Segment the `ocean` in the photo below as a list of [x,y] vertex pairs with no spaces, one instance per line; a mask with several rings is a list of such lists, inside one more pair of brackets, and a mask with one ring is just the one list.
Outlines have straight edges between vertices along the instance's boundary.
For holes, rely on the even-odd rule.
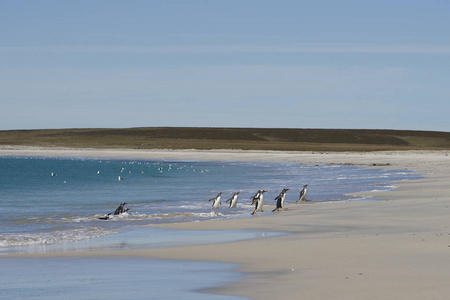
[[[79,157],[0,157],[0,254],[38,246],[75,243],[112,235],[134,226],[161,223],[182,222],[249,217],[254,208],[250,204],[250,197],[261,189],[267,190],[265,197],[266,208],[272,208],[275,203],[274,199],[283,188],[289,188],[286,201],[287,205],[295,203],[304,184],[308,184],[308,200],[315,202],[374,200],[349,196],[355,192],[394,189],[392,181],[420,178],[420,175],[404,170],[391,170],[335,165],[306,165],[293,163],[241,162],[226,161],[222,162],[151,160],[91,159]],[[128,213],[106,220],[98,219],[113,212],[121,202],[127,202]],[[231,209],[226,202],[236,190],[240,192],[237,208]],[[212,202],[207,200],[214,198],[219,192],[223,192],[220,209],[212,209]],[[270,209],[265,214],[272,213]]]

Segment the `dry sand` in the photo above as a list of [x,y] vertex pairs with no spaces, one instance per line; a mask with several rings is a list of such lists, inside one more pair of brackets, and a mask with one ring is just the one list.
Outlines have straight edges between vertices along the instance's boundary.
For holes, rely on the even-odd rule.
[[164,225],[168,228],[205,230],[212,229],[240,229],[289,232],[290,235],[218,244],[100,253],[104,255],[136,256],[153,258],[227,262],[240,264],[237,271],[245,273],[245,279],[227,286],[215,288],[209,292],[244,296],[255,299],[450,299],[450,291],[450,190],[449,186],[450,168],[449,151],[345,153],[212,151],[160,151],[47,149],[2,147],[0,155],[28,155],[73,156],[162,159],[189,159],[290,162],[318,164],[352,164],[364,166],[413,170],[424,175],[426,179],[394,183],[398,187],[395,191],[371,193],[373,197],[384,200],[378,201],[302,204],[291,204],[286,211],[236,220],[202,222]]

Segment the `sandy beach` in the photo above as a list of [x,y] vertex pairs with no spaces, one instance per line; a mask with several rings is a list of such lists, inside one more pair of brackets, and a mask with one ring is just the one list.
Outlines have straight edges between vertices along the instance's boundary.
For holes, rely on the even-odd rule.
[[[239,265],[236,271],[244,274],[245,278],[230,285],[214,288],[208,292],[241,296],[256,299],[449,299],[450,287],[447,282],[450,275],[450,189],[448,184],[450,175],[450,151],[423,151],[346,153],[318,152],[232,151],[107,150],[1,147],[0,155],[72,156],[147,159],[195,159],[221,161],[250,161],[293,162],[309,164],[344,164],[375,168],[407,169],[422,174],[425,178],[420,180],[395,182],[397,189],[389,192],[373,192],[369,196],[380,201],[370,201],[327,203],[289,204],[287,211],[235,220],[168,224],[165,228],[201,230],[254,230],[262,232],[288,232],[288,235],[216,244],[110,252],[61,254],[65,256],[98,255],[232,263]],[[40,254],[35,256],[58,256],[58,254]]]

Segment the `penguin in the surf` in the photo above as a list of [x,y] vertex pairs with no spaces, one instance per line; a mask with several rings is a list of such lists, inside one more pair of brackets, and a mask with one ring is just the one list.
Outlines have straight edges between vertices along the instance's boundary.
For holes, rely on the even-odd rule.
[[100,220],[108,220],[110,217],[111,213],[109,213],[105,215],[102,217],[97,218]]
[[241,193],[239,192],[235,192],[233,196],[227,200],[226,201],[226,202],[230,202],[229,208],[236,208],[236,207],[238,200],[238,195]]
[[277,202],[276,207],[273,211],[273,212],[278,211],[281,209],[285,209],[284,206],[285,201],[286,197],[286,194],[289,189],[283,189],[279,195],[273,200],[276,200]]
[[119,215],[123,213],[124,211],[124,206],[129,203],[122,202],[116,210],[115,209],[114,215]]
[[258,211],[262,212],[266,212],[263,209],[264,201],[263,194],[268,191],[264,190],[259,190],[255,195],[250,198],[253,199],[253,200],[251,205],[255,205],[255,209],[252,213],[252,215],[255,215]]
[[218,209],[221,203],[221,198],[222,192],[219,192],[216,197],[208,200],[209,201],[213,201],[213,203],[212,208],[214,209]]
[[298,203],[301,202],[306,202],[307,200],[306,201],[307,188],[305,188],[309,185],[305,184],[303,188],[300,193],[299,198],[296,202]]

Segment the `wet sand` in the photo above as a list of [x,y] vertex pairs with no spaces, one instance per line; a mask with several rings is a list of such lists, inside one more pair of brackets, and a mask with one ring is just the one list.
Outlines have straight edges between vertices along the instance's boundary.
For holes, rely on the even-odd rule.
[[[450,273],[450,190],[449,186],[450,168],[450,151],[419,151],[352,153],[279,152],[267,151],[169,151],[44,149],[34,148],[4,148],[0,149],[0,155],[27,155],[72,156],[148,159],[186,159],[291,162],[315,164],[348,164],[380,168],[406,169],[421,173],[425,178],[421,180],[394,182],[398,189],[388,192],[374,192],[369,195],[382,201],[362,201],[356,202],[289,204],[287,210],[274,214],[261,214],[254,217],[235,220],[169,224],[165,228],[200,230],[253,230],[263,232],[289,232],[289,235],[214,244],[138,250],[60,254],[66,256],[117,256],[233,263],[239,265],[237,270],[245,275],[245,279],[228,285],[211,289],[213,293],[244,296],[253,299],[448,299],[450,287],[447,283]],[[266,210],[270,210],[275,206],[267,205]],[[51,257],[60,256],[52,252]]]

